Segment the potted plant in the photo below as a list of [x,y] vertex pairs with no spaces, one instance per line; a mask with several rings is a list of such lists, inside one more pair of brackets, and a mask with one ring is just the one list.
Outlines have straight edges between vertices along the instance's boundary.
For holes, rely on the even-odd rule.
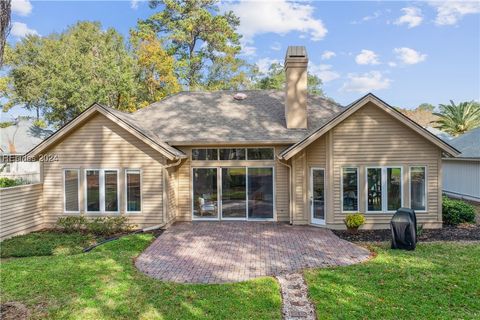
[[348,214],[345,219],[344,222],[347,228],[350,233],[357,233],[359,227],[365,223],[365,217],[363,214],[359,213],[356,213],[352,214]]

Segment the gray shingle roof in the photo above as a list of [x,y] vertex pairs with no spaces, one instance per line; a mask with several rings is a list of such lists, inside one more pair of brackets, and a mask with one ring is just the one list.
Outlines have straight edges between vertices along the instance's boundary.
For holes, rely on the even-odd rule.
[[464,157],[471,158],[480,158],[480,128],[476,128],[467,132],[460,136],[448,142],[461,152],[460,158]]
[[0,154],[4,155],[11,154],[24,154],[50,136],[53,132],[52,130],[39,128],[33,125],[33,120],[28,120],[22,119],[17,121],[14,125],[4,128],[0,128]]
[[227,91],[205,92],[183,92],[172,96],[137,111],[129,116],[139,127],[172,145],[189,143],[254,142],[275,142],[294,143],[327,122],[344,108],[329,100],[319,97],[309,97],[307,102],[308,122],[308,129],[287,129],[284,112],[284,92],[265,90],[253,90],[251,91],[241,91],[248,96],[243,100],[234,100],[233,95],[238,92]]

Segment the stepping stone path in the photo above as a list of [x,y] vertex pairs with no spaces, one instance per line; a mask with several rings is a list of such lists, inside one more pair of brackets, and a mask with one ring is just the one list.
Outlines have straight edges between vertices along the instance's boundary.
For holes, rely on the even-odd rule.
[[301,273],[290,273],[276,276],[281,286],[282,300],[282,311],[283,319],[288,320],[293,320],[304,319],[311,320],[315,319],[315,309],[313,305],[309,300],[307,294],[307,286]]

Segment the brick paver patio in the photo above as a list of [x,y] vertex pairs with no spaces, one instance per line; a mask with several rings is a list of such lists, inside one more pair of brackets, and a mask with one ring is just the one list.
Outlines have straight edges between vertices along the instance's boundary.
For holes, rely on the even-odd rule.
[[307,226],[291,226],[287,224],[267,222],[188,222],[175,224],[168,229],[147,248],[137,259],[135,264],[139,270],[152,277],[167,281],[190,283],[216,283],[235,282],[268,275],[276,275],[312,267],[322,267],[353,264],[369,259],[369,251],[337,237],[329,230]]

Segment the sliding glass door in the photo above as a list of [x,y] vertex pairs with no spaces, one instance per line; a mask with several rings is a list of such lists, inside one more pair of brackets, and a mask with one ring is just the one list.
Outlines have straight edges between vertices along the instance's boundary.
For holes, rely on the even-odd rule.
[[193,168],[192,172],[193,202],[193,218],[196,220],[218,220],[219,218],[225,220],[270,220],[274,218],[274,190],[273,167],[213,167],[211,168]]
[[273,219],[274,206],[273,185],[273,168],[248,168],[248,219]]
[[221,204],[222,214],[222,219],[245,219],[247,210],[246,183],[246,168],[222,168],[222,200]]
[[201,219],[218,219],[218,199],[217,176],[217,168],[193,168],[193,217]]

